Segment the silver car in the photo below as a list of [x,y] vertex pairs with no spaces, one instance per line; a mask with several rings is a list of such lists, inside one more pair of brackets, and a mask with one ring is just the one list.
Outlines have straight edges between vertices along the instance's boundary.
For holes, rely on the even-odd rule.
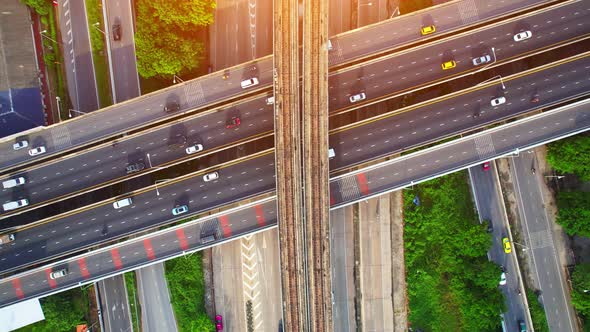
[[356,94],[350,97],[349,99],[351,103],[354,103],[366,99],[366,95],[363,91],[362,93]]
[[19,150],[28,147],[28,142],[27,140],[23,140],[18,142],[17,142],[13,144],[13,149],[15,150]]
[[472,62],[474,66],[478,66],[489,62],[491,61],[491,59],[490,55],[483,55],[485,56],[478,57],[473,59]]
[[50,279],[54,280],[65,276],[68,274],[68,269],[60,269],[62,270],[55,271],[50,273]]
[[532,32],[530,31],[523,31],[525,32],[521,32],[515,35],[514,36],[513,38],[515,42],[517,42],[528,39],[532,37]]
[[188,206],[186,205],[182,205],[184,206],[179,206],[172,209],[172,214],[175,216],[188,212]]
[[203,145],[199,144],[195,144],[195,145],[188,147],[185,150],[186,154],[193,154],[199,152],[203,150]]
[[498,97],[491,100],[490,105],[491,103],[491,106],[495,107],[505,103],[506,102],[506,98],[502,96],[503,97]]
[[45,153],[46,152],[46,148],[44,146],[40,146],[29,150],[28,152],[30,156],[34,156]]

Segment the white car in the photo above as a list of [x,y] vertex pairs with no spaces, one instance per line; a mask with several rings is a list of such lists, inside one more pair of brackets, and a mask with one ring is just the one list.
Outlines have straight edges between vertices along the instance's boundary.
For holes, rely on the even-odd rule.
[[506,278],[506,274],[507,273],[503,272],[501,274],[499,285],[502,285],[500,286],[506,285],[507,281]]
[[217,172],[213,172],[206,174],[203,176],[203,180],[206,182],[212,181],[218,179],[219,177],[219,173]]
[[517,42],[528,39],[532,37],[532,35],[531,31],[525,31],[517,34],[513,37],[515,42]]
[[24,184],[26,181],[24,177],[19,177],[17,178],[9,179],[5,181],[2,182],[3,188],[6,189],[11,188]]
[[266,104],[269,105],[273,105],[275,100],[275,97],[273,96],[266,98]]
[[241,86],[243,89],[254,86],[259,84],[259,80],[255,77],[248,79],[241,82]]
[[498,97],[491,100],[490,105],[491,103],[491,106],[495,107],[505,103],[506,102],[506,98],[502,96],[503,97]]
[[66,269],[60,269],[62,270],[55,271],[50,273],[49,277],[53,280],[66,276],[68,274],[68,270]]
[[45,153],[46,152],[46,148],[44,146],[40,146],[29,150],[28,152],[30,156],[34,156]]
[[13,144],[13,149],[15,150],[19,150],[27,147],[28,146],[28,142],[27,140],[24,140],[17,142]]
[[117,201],[113,203],[113,207],[116,209],[118,209],[131,205],[133,202],[131,198],[126,198]]
[[28,199],[22,199],[15,201],[11,201],[3,204],[3,207],[4,211],[8,211],[16,209],[22,207],[27,206],[29,203]]
[[472,62],[474,66],[478,66],[489,62],[491,61],[491,59],[490,55],[483,55],[485,56],[478,57],[473,59]]
[[349,99],[351,103],[354,103],[366,99],[366,95],[363,91],[363,93],[356,94],[350,97]]
[[172,209],[172,214],[175,216],[188,212],[188,206],[186,205],[182,205],[184,206],[179,206]]
[[203,145],[201,144],[197,144],[186,148],[185,150],[186,154],[193,154],[199,152],[203,150]]
[[333,47],[331,42],[328,38],[327,45],[327,49],[328,51],[332,51],[333,49]]

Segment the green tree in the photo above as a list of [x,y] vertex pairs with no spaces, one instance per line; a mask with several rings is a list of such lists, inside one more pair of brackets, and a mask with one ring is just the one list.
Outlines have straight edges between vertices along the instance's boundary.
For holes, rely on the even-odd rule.
[[590,179],[590,137],[585,135],[579,135],[560,140],[549,144],[548,149],[547,159],[553,168],[563,173],[571,173],[575,174],[583,180],[588,182]]
[[[67,332],[72,331],[78,325],[84,323],[84,311],[87,307],[84,308],[80,306],[80,298],[81,294],[79,288],[68,291],[52,295],[40,300],[45,318],[45,320],[36,323],[22,328],[16,331],[51,332]],[[81,303],[87,303],[83,301]]]
[[215,0],[189,0],[180,2],[165,0],[138,0],[136,4],[137,10],[137,30],[135,38],[139,74],[145,78],[158,77],[170,78],[176,74],[188,73],[198,68],[204,58],[205,47],[198,32],[213,22],[213,11],[216,5]]
[[48,14],[50,9],[51,9],[51,1],[49,0],[21,0],[22,3],[30,7],[35,10],[36,13],[42,16],[46,15]]
[[590,318],[590,263],[582,263],[577,265],[576,264],[574,271],[572,275],[572,286],[573,290],[572,295],[572,301],[573,305],[579,313],[587,318]]
[[527,288],[526,294],[529,305],[529,309],[533,323],[533,328],[534,326],[535,331],[542,332],[550,332],[546,317],[545,311],[537,296],[533,290]]
[[570,235],[577,235],[586,237],[590,237],[590,192],[560,192],[558,196],[558,209],[557,222],[564,227],[565,231]]

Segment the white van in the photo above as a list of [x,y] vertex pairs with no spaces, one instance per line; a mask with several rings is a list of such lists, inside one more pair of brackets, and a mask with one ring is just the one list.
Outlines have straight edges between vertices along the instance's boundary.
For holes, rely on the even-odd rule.
[[132,199],[130,198],[124,198],[113,203],[113,207],[116,209],[119,209],[128,206],[132,204]]
[[16,209],[22,207],[27,206],[29,203],[28,199],[20,199],[20,200],[8,202],[4,204],[3,203],[3,207],[4,211],[8,211]]
[[330,160],[334,158],[335,158],[336,154],[335,155],[335,150],[333,148],[329,148],[328,155],[328,156]]
[[12,188],[20,185],[24,184],[26,181],[24,177],[19,177],[17,178],[9,179],[2,182],[2,185],[4,189]]

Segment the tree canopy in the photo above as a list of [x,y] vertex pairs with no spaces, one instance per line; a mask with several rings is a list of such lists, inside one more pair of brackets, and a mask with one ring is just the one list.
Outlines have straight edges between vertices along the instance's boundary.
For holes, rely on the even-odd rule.
[[157,76],[164,77],[171,77],[176,74],[188,73],[198,68],[204,58],[205,46],[202,39],[205,34],[203,28],[212,23],[214,16],[213,11],[217,5],[215,0],[189,0],[180,2],[165,0],[137,0],[136,4],[137,12],[137,29],[135,39],[139,75],[145,78],[149,78]]
[[[487,260],[486,254],[492,243],[491,237],[479,223],[475,214],[468,187],[465,172],[456,173],[415,186],[413,190],[404,192],[405,249],[408,292],[410,308],[410,321],[413,327],[428,331],[496,331],[500,323],[498,315],[504,308],[502,296],[498,289],[498,284],[501,271],[497,265]],[[415,206],[412,202],[415,196],[420,196],[421,206]]]
[[590,192],[583,192],[577,191],[575,192],[560,192],[557,199],[558,209],[557,222],[564,227],[564,230],[570,235],[577,235],[586,237],[590,237]]
[[78,324],[84,323],[84,312],[88,307],[86,301],[80,299],[86,296],[78,289],[71,290],[55,294],[47,297],[40,300],[45,318],[45,320],[36,323],[22,328],[16,331],[49,332],[66,332],[73,331]]
[[48,14],[50,9],[51,9],[51,2],[47,0],[21,0],[21,2],[35,10],[36,13],[40,15],[46,15]]
[[563,173],[571,173],[576,175],[584,181],[590,181],[590,137],[585,135],[578,135],[572,137],[553,142],[548,145],[548,150],[547,159],[553,168]]
[[573,273],[571,278],[573,291],[572,294],[572,304],[581,315],[585,316],[586,319],[590,318],[590,263],[583,263],[576,265]]

